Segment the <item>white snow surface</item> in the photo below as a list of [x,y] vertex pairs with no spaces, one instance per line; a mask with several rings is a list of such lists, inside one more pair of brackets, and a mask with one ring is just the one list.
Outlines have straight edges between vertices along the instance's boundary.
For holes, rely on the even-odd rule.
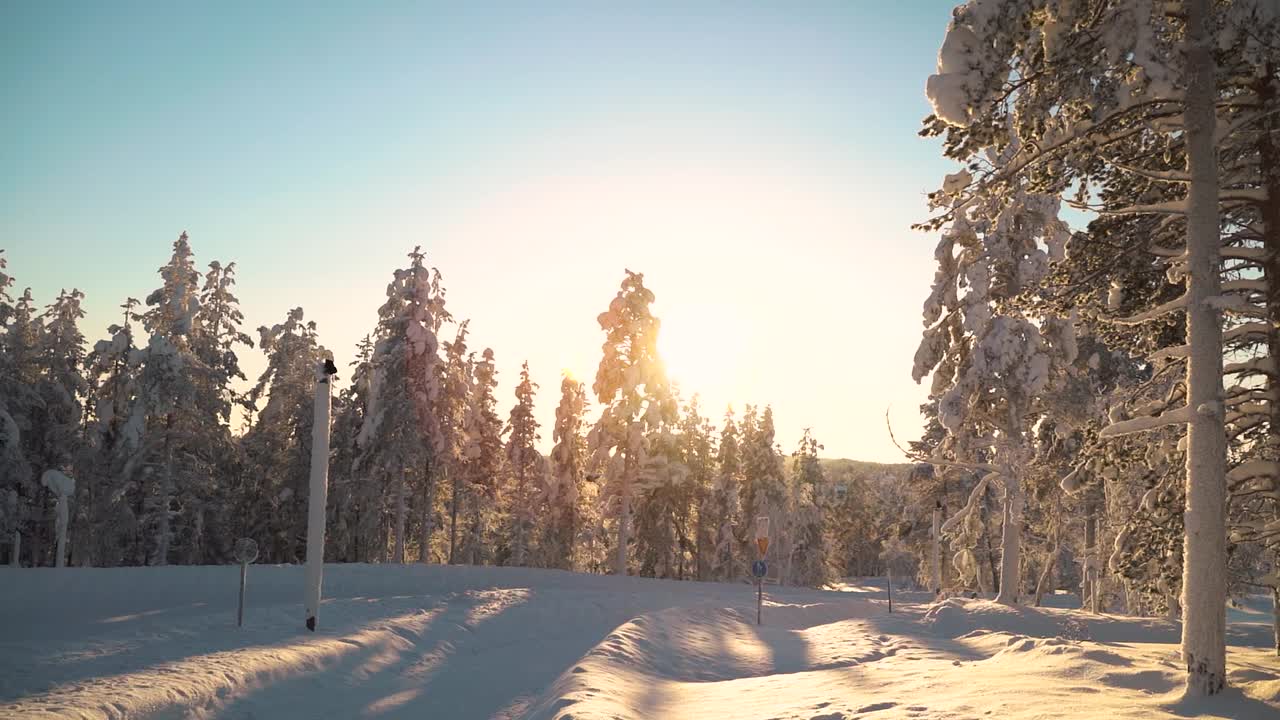
[[[328,565],[319,632],[304,631],[302,566],[250,567],[245,627],[234,627],[238,567],[0,570],[0,717],[33,718],[624,718],[800,718],[811,720],[922,718],[1280,718],[1280,665],[1267,649],[1271,609],[1262,601],[1229,611],[1229,690],[1223,697],[1182,701],[1177,624],[1163,620],[1087,615],[1077,610],[1007,607],[985,600],[953,599],[927,606],[925,594],[895,592],[894,614],[887,613],[882,582],[853,583],[834,591],[766,588],[763,626],[755,626],[754,591],[750,586],[594,576],[547,570],[396,565]],[[1074,604],[1074,596],[1056,595],[1050,604]]]

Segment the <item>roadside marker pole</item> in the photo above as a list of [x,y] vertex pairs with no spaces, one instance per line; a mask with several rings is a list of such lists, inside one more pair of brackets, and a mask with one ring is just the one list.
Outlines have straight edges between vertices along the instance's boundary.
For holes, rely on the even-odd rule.
[[234,544],[234,555],[240,564],[240,575],[239,600],[237,614],[237,627],[242,627],[245,601],[245,595],[247,576],[247,566],[256,560],[258,553],[257,543],[253,540],[248,538],[241,538]]
[[752,574],[756,577],[757,591],[757,625],[762,625],[762,609],[763,579],[767,572],[767,565],[765,559],[769,543],[769,518],[765,516],[757,517],[756,526],[756,541],[758,552],[758,559],[752,564]]

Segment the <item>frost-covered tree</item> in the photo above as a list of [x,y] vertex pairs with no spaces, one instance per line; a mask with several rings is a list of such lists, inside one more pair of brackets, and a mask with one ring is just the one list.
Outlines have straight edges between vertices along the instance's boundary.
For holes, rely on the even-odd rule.
[[544,459],[535,447],[541,436],[538,432],[539,424],[534,417],[534,398],[538,385],[531,380],[527,360],[522,366],[519,382],[515,390],[516,404],[512,409],[505,429],[508,436],[506,448],[506,465],[511,482],[503,500],[506,507],[506,533],[511,551],[510,565],[525,566],[528,562],[539,509],[537,500],[544,470]]
[[326,555],[336,561],[367,562],[382,560],[387,544],[387,530],[383,486],[360,468],[361,451],[358,440],[365,422],[370,396],[374,343],[371,335],[366,335],[358,344],[349,382],[340,392],[334,402],[334,419],[331,435],[333,454],[329,509],[332,517],[328,530],[329,539],[326,543]]
[[7,260],[0,253],[0,383],[0,519],[1,541],[9,545],[10,564],[19,565],[24,535],[29,540],[36,514],[37,488],[30,463],[24,451],[25,433],[30,432],[32,425],[31,416],[39,403],[34,384],[37,377],[37,336],[29,290],[16,303],[8,293],[15,280],[7,273]]
[[137,554],[145,557],[147,564],[168,564],[180,530],[191,527],[193,515],[186,513],[195,506],[199,479],[208,477],[208,456],[200,446],[208,429],[199,410],[204,394],[196,379],[207,371],[192,347],[198,328],[200,276],[194,265],[192,249],[185,231],[174,243],[170,261],[159,269],[162,284],[145,298],[148,309],[139,316],[149,340],[130,357],[136,373],[135,416],[143,417],[144,431],[140,463],[140,522],[144,538]]
[[445,342],[444,346],[446,355],[443,384],[439,409],[440,426],[444,435],[444,453],[442,467],[449,479],[449,529],[448,562],[452,564],[461,561],[457,553],[459,526],[459,514],[464,498],[466,479],[464,451],[467,442],[464,425],[470,408],[474,369],[473,355],[468,352],[466,343],[469,321],[464,320],[458,324],[454,340]]
[[[680,420],[678,442],[681,463],[687,475],[682,500],[681,513],[684,517],[686,551],[692,551],[694,578],[700,580],[710,579],[715,556],[717,535],[721,526],[711,510],[713,488],[718,477],[715,429],[708,420],[700,415],[699,396],[695,395],[685,407]],[[690,516],[695,518],[692,533],[687,530]]]
[[606,311],[596,318],[606,336],[593,390],[602,408],[601,416],[588,436],[593,466],[604,468],[605,481],[599,501],[610,506],[603,512],[616,520],[613,572],[618,575],[627,575],[633,507],[641,472],[649,458],[652,435],[675,421],[678,408],[656,347],[661,322],[650,311],[655,295],[643,285],[643,275],[628,270],[619,291]]
[[[86,357],[85,340],[78,323],[86,316],[80,305],[85,295],[78,290],[64,291],[43,312],[40,342],[42,375],[36,390],[41,398],[40,429],[44,436],[41,444],[43,455],[35,458],[43,477],[51,471],[59,474],[55,487],[76,494],[76,484],[65,480],[83,451],[85,442],[83,402],[88,393],[88,382],[84,375]],[[65,546],[68,518],[64,516],[69,498],[61,501],[57,522],[62,523],[61,541]],[[57,557],[58,564],[66,562],[66,555],[60,550]]]
[[794,563],[790,577],[795,584],[821,588],[833,579],[822,500],[825,489],[825,479],[818,455],[822,447],[813,436],[810,429],[805,429],[797,450],[792,456],[792,479],[794,511],[792,519],[792,530]]
[[497,560],[495,528],[498,512],[498,485],[503,466],[502,422],[497,414],[495,392],[497,384],[493,349],[486,348],[479,359],[472,361],[473,371],[469,401],[463,421],[464,445],[462,454],[464,459],[461,470],[463,480],[459,520],[466,523],[460,534],[457,551],[460,558],[473,565],[485,564]]
[[739,489],[742,483],[739,433],[731,407],[726,412],[717,447],[716,472],[710,490],[700,508],[699,517],[711,539],[711,545],[708,559],[708,575],[710,579],[722,581],[736,579],[741,573],[739,548],[734,531],[742,522],[739,506]]
[[[1006,3],[976,0],[958,9],[939,56],[939,74],[930,79],[928,91],[936,112],[925,132],[947,134],[947,154],[968,162],[980,148],[1003,144],[1011,133],[1019,140],[1017,154],[982,180],[988,191],[1006,182],[1030,181],[1038,192],[1062,194],[1074,183],[1084,197],[1100,167],[1109,166],[1176,186],[1177,198],[1141,197],[1135,205],[1105,205],[1095,210],[1107,214],[1157,214],[1186,235],[1181,247],[1166,248],[1171,272],[1186,282],[1186,294],[1148,311],[1141,321],[1180,311],[1186,316],[1185,404],[1139,417],[1121,418],[1104,432],[1110,437],[1169,424],[1187,427],[1183,653],[1188,669],[1187,690],[1194,695],[1218,693],[1224,685],[1225,506],[1222,475],[1226,461],[1223,417],[1221,311],[1234,302],[1219,295],[1220,203],[1235,193],[1220,192],[1216,141],[1230,129],[1214,132],[1222,97],[1214,49],[1233,46],[1232,38],[1215,33],[1229,13],[1238,7],[1274,16],[1274,3],[1239,2],[1216,5],[1203,0],[1188,0],[1181,12],[1164,12],[1163,6],[1120,0],[1099,3],[1063,2],[1044,7],[1034,2]],[[1147,134],[1176,143],[1183,168],[1151,167],[1152,155],[1118,155],[1126,140]]]
[[134,402],[137,391],[137,377],[131,360],[137,351],[133,331],[139,301],[129,297],[123,305],[121,322],[108,327],[109,338],[96,343],[87,360],[91,401],[87,449],[79,469],[77,517],[84,521],[71,525],[73,564],[115,566],[132,559],[126,552],[139,534],[138,503],[132,497],[138,494],[133,472],[142,444],[144,427],[142,407]]
[[384,484],[394,511],[393,538],[393,562],[404,562],[408,540],[411,497],[419,508],[419,560],[428,563],[438,501],[435,462],[446,442],[437,416],[443,378],[437,336],[442,324],[449,320],[438,270],[427,267],[419,247],[409,254],[410,267],[396,271],[386,290],[387,300],[380,308],[376,343],[372,356],[368,407],[358,442],[362,452],[360,467]]
[[289,312],[284,322],[270,327],[260,327],[258,348],[267,356],[267,366],[247,396],[247,401],[258,410],[253,424],[242,440],[248,460],[248,469],[242,489],[240,513],[245,536],[257,539],[261,551],[260,560],[267,562],[300,562],[303,554],[307,506],[313,414],[315,370],[329,353],[319,344],[315,321],[305,321],[303,309],[295,308]]
[[[1058,201],[1053,197],[1018,191],[1003,197],[962,196],[953,202],[951,220],[935,253],[938,268],[924,314],[926,329],[917,355],[913,378],[918,382],[932,372],[931,396],[938,400],[938,418],[942,427],[970,450],[990,459],[964,458],[965,463],[989,472],[982,486],[998,485],[1003,495],[1000,589],[996,600],[1006,603],[1017,602],[1020,583],[1020,555],[1023,494],[1021,468],[1033,454],[1027,435],[1051,380],[1076,358],[1074,331],[1068,318],[1031,318],[1009,300],[1042,282],[1052,258],[1061,257],[1068,232],[1058,217]],[[947,178],[942,195],[957,199],[969,183],[968,172]],[[962,550],[961,562],[967,563],[970,555]],[[966,508],[962,515],[970,517],[974,509]]]
[[233,407],[238,399],[232,384],[235,380],[246,381],[237,356],[237,346],[253,347],[253,341],[241,329],[244,319],[234,292],[236,263],[232,262],[224,266],[215,260],[209,264],[200,298],[199,327],[192,342],[193,350],[204,366],[207,389],[202,395],[202,401],[209,404],[210,414],[221,419],[222,423],[229,427]]
[[766,517],[770,519],[771,540],[769,550],[772,558],[778,558],[771,564],[778,569],[780,580],[785,584],[789,578],[789,568],[794,541],[787,529],[791,527],[792,499],[783,458],[775,442],[775,430],[771,406],[758,413],[755,407],[746,405],[741,426],[742,485],[741,506],[744,517],[742,541],[744,545],[743,558],[755,559],[754,529],[757,518]]
[[[691,415],[687,413],[678,427],[677,423],[663,423],[648,433],[645,459],[634,487],[637,500],[634,504],[635,536],[634,552],[641,576],[684,579],[694,551],[694,514],[696,506],[696,487],[689,462],[704,463],[711,459],[707,449],[697,448],[703,422],[697,411],[695,399]],[[700,474],[705,478],[708,474],[704,468]]]
[[572,570],[580,568],[578,547],[582,536],[588,529],[584,492],[586,452],[584,432],[584,416],[586,405],[586,392],[582,383],[566,375],[561,382],[561,398],[556,410],[552,436],[554,444],[549,459],[550,467],[545,479],[545,486],[540,504],[547,509],[543,538],[540,545],[544,566]]

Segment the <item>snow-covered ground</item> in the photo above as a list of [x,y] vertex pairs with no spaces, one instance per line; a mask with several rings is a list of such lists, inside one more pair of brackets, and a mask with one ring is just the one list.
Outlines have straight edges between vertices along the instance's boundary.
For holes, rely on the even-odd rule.
[[754,592],[746,585],[686,583],[507,568],[328,565],[319,633],[303,629],[302,567],[252,567],[245,627],[235,627],[237,567],[0,570],[0,717],[464,718],[802,718],[808,720],[919,718],[1140,718],[1185,717],[1280,718],[1280,662],[1268,652],[1270,609],[1262,603],[1231,611],[1229,662],[1231,689],[1227,696],[1193,704],[1180,702],[1176,625],[1161,620],[1091,616],[1065,609],[1009,608],[978,600],[952,600],[930,607],[921,595],[895,596],[894,614],[888,614],[881,587],[854,584],[839,592],[768,589],[762,626],[755,626]]

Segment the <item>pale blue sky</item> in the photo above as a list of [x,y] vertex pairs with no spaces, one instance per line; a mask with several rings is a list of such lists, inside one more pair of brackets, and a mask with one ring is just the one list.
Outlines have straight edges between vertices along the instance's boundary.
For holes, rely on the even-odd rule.
[[[0,14],[0,239],[19,287],[31,286],[43,305],[63,286],[85,290],[89,342],[100,338],[125,296],[146,297],[177,233],[188,230],[199,262],[236,260],[247,330],[281,321],[288,308],[301,305],[344,367],[359,336],[372,330],[388,277],[416,243],[442,271],[452,312],[472,319],[473,345],[494,347],[501,371],[500,405],[505,415],[519,363],[527,357],[542,388],[540,415],[547,439],[562,368],[592,377],[602,338],[593,318],[607,306],[626,267],[643,272],[658,297],[671,373],[719,415],[727,402],[773,403],[783,449],[792,450],[803,427],[813,426],[828,455],[894,461],[883,420],[890,403],[899,435],[914,436],[923,392],[909,380],[922,302],[931,279],[933,238],[908,228],[925,215],[924,195],[950,169],[933,142],[915,137],[928,106],[922,94],[954,2],[849,2],[820,3],[245,3],[4,3]],[[252,373],[263,367],[258,350],[243,352]]]

